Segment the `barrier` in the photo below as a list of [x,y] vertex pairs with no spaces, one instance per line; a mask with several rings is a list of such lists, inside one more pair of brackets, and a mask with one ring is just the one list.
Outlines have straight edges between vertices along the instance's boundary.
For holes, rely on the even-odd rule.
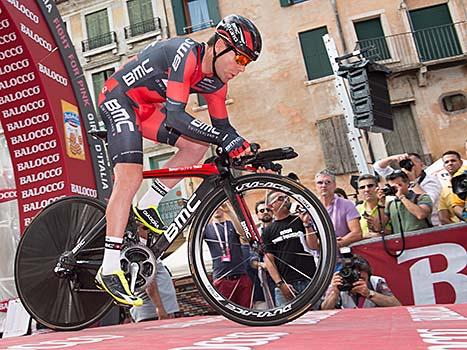
[[[381,238],[373,238],[356,243],[352,247],[353,253],[361,255],[368,259],[375,275],[383,276],[387,281],[391,289],[403,305],[424,305],[428,304],[467,303],[467,256],[466,252],[467,240],[467,224],[461,223],[412,232],[405,234],[405,251],[396,259],[385,252]],[[398,234],[386,236],[387,245],[390,251],[395,252],[402,248],[401,236]]]

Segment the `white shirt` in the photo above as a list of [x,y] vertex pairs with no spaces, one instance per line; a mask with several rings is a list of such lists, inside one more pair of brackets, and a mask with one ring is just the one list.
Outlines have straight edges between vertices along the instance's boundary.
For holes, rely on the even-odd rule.
[[[431,216],[431,222],[434,227],[440,225],[439,215],[438,214],[439,200],[442,189],[441,183],[436,175],[430,174],[429,176],[428,173],[420,184],[420,186],[430,197],[433,203],[433,208]],[[394,172],[393,168],[389,166],[382,168],[379,166],[379,162],[375,162],[373,165],[374,171],[384,178]]]

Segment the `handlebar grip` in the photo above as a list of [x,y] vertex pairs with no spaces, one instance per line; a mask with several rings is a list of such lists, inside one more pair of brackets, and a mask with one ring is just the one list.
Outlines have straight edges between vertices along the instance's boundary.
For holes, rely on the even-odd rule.
[[284,147],[282,148],[278,148],[270,150],[264,151],[258,153],[255,160],[258,161],[268,161],[283,160],[296,158],[298,155],[294,150],[292,147]]

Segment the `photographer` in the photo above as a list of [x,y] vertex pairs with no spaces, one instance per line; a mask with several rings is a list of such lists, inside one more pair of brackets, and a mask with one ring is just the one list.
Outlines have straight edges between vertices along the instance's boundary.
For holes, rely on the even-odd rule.
[[[389,187],[378,191],[385,191],[387,195],[394,195],[396,198],[388,203],[385,209],[383,220],[384,226],[390,220],[393,233],[397,233],[413,231],[426,228],[431,227],[429,220],[433,204],[429,196],[425,193],[419,194],[414,191],[409,189],[410,183],[409,176],[404,172],[400,171],[396,171],[386,177],[387,182]],[[392,193],[388,193],[389,189]]]
[[380,307],[401,306],[400,302],[393,294],[383,277],[372,275],[372,270],[367,260],[362,257],[354,254],[349,260],[347,264],[344,264],[344,268],[351,271],[343,275],[351,278],[343,277],[342,270],[334,274],[331,284],[321,305],[321,310],[329,310],[339,308],[367,308]]
[[467,222],[467,168],[463,167],[453,176],[452,180],[453,188],[453,192],[451,195],[451,203],[454,211],[457,217],[462,221]]
[[358,189],[363,201],[363,202],[357,205],[356,208],[361,216],[360,220],[360,224],[362,232],[362,237],[365,238],[374,237],[380,235],[380,233],[385,231],[385,229],[382,225],[382,219],[384,215],[385,201],[385,197],[384,193],[378,191],[378,180],[374,175],[368,174],[363,174],[358,179]]
[[431,221],[432,225],[436,226],[440,224],[438,214],[439,198],[441,193],[442,187],[440,182],[436,175],[427,175],[424,170],[424,164],[419,154],[415,153],[407,153],[403,154],[399,154],[387,157],[374,163],[373,166],[374,170],[382,177],[386,177],[395,171],[390,165],[392,163],[397,163],[403,172],[406,173],[410,183],[410,189],[416,194],[428,194],[433,204],[434,209],[431,214]]

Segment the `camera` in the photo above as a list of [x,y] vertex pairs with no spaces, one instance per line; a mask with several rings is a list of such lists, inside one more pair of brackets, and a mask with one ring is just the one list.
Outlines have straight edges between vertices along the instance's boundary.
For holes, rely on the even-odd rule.
[[413,168],[414,167],[414,163],[409,159],[404,159],[399,162],[399,166],[404,169],[410,172]]
[[297,215],[308,212],[306,210],[306,209],[302,207],[299,203],[291,203],[290,208],[291,209],[289,209],[292,214]]
[[360,279],[360,273],[358,269],[357,270],[357,265],[354,257],[351,251],[348,247],[341,248],[342,260],[343,266],[339,273],[343,281],[342,285],[340,285],[338,289],[341,291],[349,291],[353,288],[353,284]]
[[455,176],[451,179],[452,189],[453,193],[454,193],[460,198],[465,201],[467,197],[467,170],[465,170],[462,174]]
[[387,196],[395,196],[397,192],[397,191],[394,186],[391,186],[387,184],[382,188],[382,190],[386,197]]

